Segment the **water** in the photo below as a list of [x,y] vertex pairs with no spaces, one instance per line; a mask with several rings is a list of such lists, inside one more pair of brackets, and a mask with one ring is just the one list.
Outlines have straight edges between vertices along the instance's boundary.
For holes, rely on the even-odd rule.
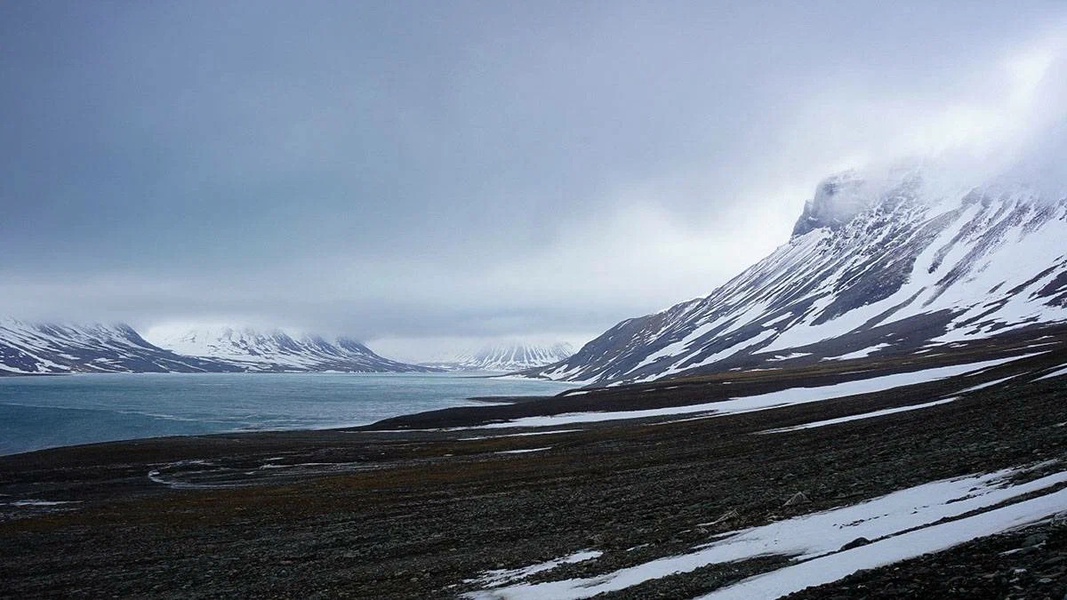
[[574,386],[557,382],[478,378],[451,374],[240,374],[102,374],[48,377],[0,377],[0,454],[9,454],[51,447],[137,438],[260,430],[315,429],[366,424],[397,415],[472,404],[467,398],[490,396],[551,395]]

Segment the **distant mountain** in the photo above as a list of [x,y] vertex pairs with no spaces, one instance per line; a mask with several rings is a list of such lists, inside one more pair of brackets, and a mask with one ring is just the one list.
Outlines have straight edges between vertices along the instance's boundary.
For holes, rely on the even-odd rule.
[[870,356],[889,356],[938,351],[936,347],[1049,323],[1067,321],[1067,200],[1042,198],[1025,188],[989,186],[955,192],[939,191],[922,172],[910,170],[874,182],[850,173],[823,181],[796,224],[792,238],[770,255],[705,297],[682,303],[661,312],[623,321],[563,361],[527,373],[532,376],[595,383],[622,383],[743,368],[768,368]]
[[492,371],[513,372],[547,365],[567,358],[573,354],[573,347],[568,343],[558,343],[547,345],[531,344],[519,342],[486,345],[471,351],[460,351],[445,359],[426,364],[451,370]]
[[130,327],[124,324],[110,325],[97,324],[87,325],[36,323],[0,318],[0,375],[122,372],[224,372],[241,370],[233,365],[217,361],[179,355],[149,343]]
[[249,371],[321,372],[326,371],[349,372],[428,372],[436,369],[393,361],[379,356],[359,342],[345,338],[329,340],[317,335],[294,336],[279,330],[262,332],[249,328],[217,327],[191,330],[152,336],[155,343],[176,353],[224,362]]

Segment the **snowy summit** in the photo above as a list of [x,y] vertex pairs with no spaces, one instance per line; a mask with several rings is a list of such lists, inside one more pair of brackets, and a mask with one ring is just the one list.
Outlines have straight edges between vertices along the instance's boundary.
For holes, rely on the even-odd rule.
[[398,362],[381,357],[359,342],[343,337],[332,340],[316,335],[291,334],[279,329],[264,332],[248,327],[220,326],[185,330],[152,330],[146,335],[158,345],[180,354],[213,359],[233,364],[252,371],[326,371],[349,372],[400,372],[427,371],[432,369]]
[[565,342],[550,344],[537,344],[517,341],[513,342],[488,344],[476,348],[456,351],[444,358],[424,363],[431,366],[452,370],[514,372],[548,365],[570,357],[574,352],[572,346]]
[[954,192],[913,169],[879,180],[866,180],[853,173],[832,177],[819,185],[787,243],[704,298],[681,303],[662,312],[623,321],[582,348],[573,357],[538,371],[541,377],[590,382],[630,382],[738,368],[758,368],[895,353],[906,354],[927,346],[988,337],[1037,324],[1067,322],[1067,199],[1043,197],[1021,186],[988,185]]

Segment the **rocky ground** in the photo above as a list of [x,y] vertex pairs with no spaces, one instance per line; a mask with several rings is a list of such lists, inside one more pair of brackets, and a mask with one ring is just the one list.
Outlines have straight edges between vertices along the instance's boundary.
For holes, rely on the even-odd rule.
[[1067,521],[1058,520],[1015,531],[980,539],[944,552],[923,556],[885,568],[860,572],[831,586],[813,588],[787,596],[790,600],[912,598],[1003,599],[1040,599],[1061,600],[1067,591]]
[[[1067,335],[1018,338],[890,364],[860,361],[786,371],[734,372],[706,378],[407,417],[364,429],[176,438],[74,447],[0,458],[0,597],[138,597],[449,598],[482,588],[487,570],[520,568],[589,549],[603,553],[599,557],[532,575],[530,581],[591,576],[684,553],[721,533],[859,502],[924,482],[1024,465],[1064,471],[1067,460],[1067,377],[1037,380],[1035,376],[1067,363]],[[1067,526],[1061,518],[852,576],[793,596],[799,598],[1063,598],[1067,592]],[[550,433],[503,429],[442,429],[528,415],[599,409],[663,407],[851,378],[996,356],[1030,354],[1039,342],[1043,352],[966,380],[950,379],[872,394],[763,411],[692,420],[664,418],[565,427]],[[692,598],[788,562],[786,557],[763,557],[661,578],[601,597],[608,598]],[[1018,377],[967,393],[952,403],[819,428],[763,436],[760,431],[931,400],[1013,375]],[[800,491],[807,501],[786,505]]]

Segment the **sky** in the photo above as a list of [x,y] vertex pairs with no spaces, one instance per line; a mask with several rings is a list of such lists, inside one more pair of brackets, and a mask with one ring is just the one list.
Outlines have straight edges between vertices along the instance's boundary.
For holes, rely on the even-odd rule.
[[951,155],[970,170],[996,171],[1027,155],[1058,156],[1048,133],[1065,131],[1067,7],[1063,2],[688,2],[312,1],[56,2],[0,2],[0,314],[24,319],[127,322],[144,331],[227,324],[353,336],[386,356],[415,360],[453,344],[505,339],[583,343],[620,321],[700,297],[784,243],[818,181],[835,172],[909,157]]

